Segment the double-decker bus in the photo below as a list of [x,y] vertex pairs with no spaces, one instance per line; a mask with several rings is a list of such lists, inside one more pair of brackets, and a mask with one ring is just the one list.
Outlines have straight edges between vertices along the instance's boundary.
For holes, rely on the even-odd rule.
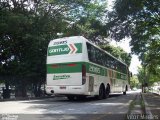
[[61,38],[50,41],[48,48],[47,59],[47,73],[46,88],[46,92],[49,94],[62,95],[66,95],[70,101],[71,100],[87,96],[95,96],[99,99],[104,99],[108,97],[110,93],[124,92],[122,93],[125,94],[128,88],[129,74],[128,66],[123,62],[119,60],[107,52],[103,50],[83,37],[81,36],[72,36],[74,37],[69,37]]

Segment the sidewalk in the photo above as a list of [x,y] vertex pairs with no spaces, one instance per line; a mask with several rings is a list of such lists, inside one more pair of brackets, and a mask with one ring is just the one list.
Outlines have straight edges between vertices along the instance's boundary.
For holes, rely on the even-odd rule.
[[160,95],[152,93],[142,93],[145,104],[145,111],[147,119],[146,117],[146,119],[156,120],[160,120]]
[[160,96],[159,94],[151,93],[139,93],[141,94],[136,94],[135,97],[131,103],[129,109],[126,120],[160,120]]

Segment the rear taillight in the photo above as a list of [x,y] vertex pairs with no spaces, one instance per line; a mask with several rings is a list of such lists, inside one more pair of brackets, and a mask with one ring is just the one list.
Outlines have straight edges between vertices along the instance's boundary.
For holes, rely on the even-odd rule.
[[86,66],[84,65],[82,65],[82,85],[86,83]]
[[51,65],[52,68],[58,68],[60,66],[56,65]]
[[71,67],[76,66],[76,64],[69,64],[67,65]]

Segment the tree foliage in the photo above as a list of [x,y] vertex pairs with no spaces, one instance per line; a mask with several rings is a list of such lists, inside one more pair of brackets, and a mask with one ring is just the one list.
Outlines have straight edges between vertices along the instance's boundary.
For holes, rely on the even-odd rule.
[[139,55],[139,57],[142,61],[143,67],[146,67],[148,71],[152,73],[153,74],[158,73],[160,64],[160,33],[160,10],[159,8],[160,4],[160,0],[116,0],[114,6],[114,10],[108,14],[109,23],[106,26],[110,33],[112,38],[113,38],[118,41],[126,37],[130,37],[131,38],[131,42],[130,42],[132,53]]
[[160,73],[160,68],[154,68],[157,70],[155,71],[159,73],[150,72],[150,70],[149,66],[145,66],[147,67],[142,67],[138,69],[138,75],[137,75],[140,82],[140,83],[145,84],[146,82],[149,86],[153,85],[154,82],[158,82],[160,77],[159,71]]
[[[23,96],[26,96],[26,89],[31,86],[37,91],[45,81],[46,75],[46,61],[47,47],[50,40],[60,37],[56,34],[61,32],[63,37],[80,35],[84,36],[93,42],[97,44],[106,43],[105,38],[109,35],[106,29],[105,23],[106,5],[106,1],[102,0],[99,1],[95,0],[2,0],[0,3],[0,79],[5,81],[7,90],[9,88],[9,84],[16,86],[17,90],[23,92]],[[116,55],[120,54],[118,57],[122,58],[128,65],[130,62],[130,56],[120,49],[112,48],[111,52]]]
[[159,10],[160,1],[158,0],[151,0],[153,1],[147,0],[139,0],[141,1],[133,0],[118,0],[115,2],[114,9],[110,14],[109,12],[109,21],[110,21],[107,25],[110,29],[111,37],[118,41],[126,37],[131,37],[132,40],[131,41],[132,51],[137,54],[142,54],[147,51],[150,50],[152,45],[159,41],[160,24],[160,8]]
[[84,4],[86,5],[83,7],[81,5],[79,9],[81,9],[78,14],[78,16],[79,17],[73,15],[76,15],[77,15],[77,11],[72,15],[74,16],[70,18],[72,19],[72,23],[64,32],[64,36],[71,36],[80,35],[85,37],[91,41],[97,44],[105,43],[106,42],[104,38],[108,37],[108,35],[106,31],[104,22],[105,20],[106,5],[106,2],[102,0],[98,1],[94,0],[96,1],[92,1],[88,4]]
[[[138,52],[139,54],[139,50],[142,50],[143,52],[143,47],[147,47],[146,44],[139,43],[138,45],[137,41],[139,40],[139,42],[141,41],[145,43],[148,43],[147,40],[150,42],[150,41],[151,38],[154,39],[154,36],[159,34],[159,29],[160,31],[159,24],[159,11],[160,13],[159,6],[159,0],[151,0],[153,1],[147,0],[143,0],[139,1],[135,0],[116,0],[114,6],[114,10],[110,13],[109,14],[109,24],[107,24],[111,29],[110,28],[111,36],[116,40],[120,40],[126,37],[131,37],[133,41],[132,40],[131,45],[133,45],[137,43],[137,47],[140,49],[134,52]],[[143,39],[143,40],[140,39],[144,38]],[[146,38],[150,38],[150,39],[148,39]]]
[[40,0],[35,1],[31,0],[2,0],[0,3],[0,79],[5,80],[6,86],[8,90],[9,84],[15,85],[18,90],[23,92],[25,97],[26,93],[27,86],[34,86],[35,90],[39,89],[44,82],[46,74],[46,54],[47,48],[49,41],[55,38],[58,38],[57,33],[63,33],[63,36],[79,35],[83,35],[87,34],[88,38],[91,40],[102,34],[99,29],[103,26],[100,18],[104,11],[102,3],[98,5],[98,2],[91,0]]
[[131,88],[138,87],[139,83],[139,79],[138,79],[137,75],[133,75],[130,80],[130,84]]

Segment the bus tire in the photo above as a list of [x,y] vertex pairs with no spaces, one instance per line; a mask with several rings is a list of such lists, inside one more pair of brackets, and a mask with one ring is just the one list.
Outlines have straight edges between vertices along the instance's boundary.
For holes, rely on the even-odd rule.
[[66,97],[69,99],[67,100],[74,101],[75,100],[75,96],[71,95],[70,95]]
[[110,89],[110,87],[108,83],[106,88],[105,95],[105,99],[109,97]]
[[126,91],[128,90],[128,86],[126,84],[125,91],[124,90],[123,95],[126,95]]
[[99,89],[99,95],[97,97],[98,100],[100,100],[104,99],[105,95],[105,89],[103,85],[101,85]]

